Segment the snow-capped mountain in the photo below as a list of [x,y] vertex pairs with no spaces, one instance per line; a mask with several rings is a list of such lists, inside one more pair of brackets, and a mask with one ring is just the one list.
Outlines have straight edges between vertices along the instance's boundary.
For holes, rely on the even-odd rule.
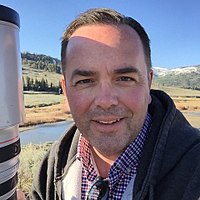
[[162,76],[171,75],[169,74],[174,75],[181,75],[193,73],[194,74],[200,75],[200,65],[195,65],[197,66],[191,66],[178,68],[170,69],[157,67],[153,67],[154,75],[157,76]]
[[183,67],[179,68],[171,69],[156,67],[153,68],[154,74],[154,78],[153,80],[155,84],[169,86],[173,86],[185,88],[189,88],[193,89],[200,90],[200,65],[195,65],[197,66],[193,66]]

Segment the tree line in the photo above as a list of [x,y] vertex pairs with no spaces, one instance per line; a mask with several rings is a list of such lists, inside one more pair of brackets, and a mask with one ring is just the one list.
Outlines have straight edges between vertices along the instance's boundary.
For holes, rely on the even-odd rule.
[[22,78],[23,86],[23,90],[26,91],[40,91],[53,92],[60,93],[58,94],[62,93],[61,81],[60,83],[60,80],[57,86],[52,83],[53,82],[48,83],[48,80],[43,78],[40,80],[39,81],[36,77],[35,79],[31,78],[28,76]]

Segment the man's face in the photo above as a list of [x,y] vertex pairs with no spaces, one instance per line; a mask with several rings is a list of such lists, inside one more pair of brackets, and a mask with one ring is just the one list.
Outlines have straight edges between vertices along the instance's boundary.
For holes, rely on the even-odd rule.
[[98,151],[106,156],[117,156],[133,141],[139,132],[143,125],[147,111],[148,105],[151,99],[149,94],[152,74],[152,72],[147,73],[147,67],[145,61],[142,44],[138,35],[133,29],[126,25],[122,25],[117,27],[109,25],[90,25],[82,27],[75,31],[69,40],[66,55],[66,69],[65,73],[66,89],[68,99],[71,111],[75,122],[78,128],[85,138],[89,141],[90,145]]

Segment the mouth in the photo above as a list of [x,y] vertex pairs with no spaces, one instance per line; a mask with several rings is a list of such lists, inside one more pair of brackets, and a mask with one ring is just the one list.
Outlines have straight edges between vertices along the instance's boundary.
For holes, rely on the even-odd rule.
[[120,121],[122,119],[118,118],[120,119],[110,120],[93,120],[96,122],[103,125],[111,125],[116,123]]
[[105,134],[106,133],[115,133],[119,131],[123,126],[124,128],[123,123],[123,119],[125,118],[117,118],[115,117],[105,118],[102,117],[97,119],[92,120],[92,123],[91,124],[95,131],[97,131]]

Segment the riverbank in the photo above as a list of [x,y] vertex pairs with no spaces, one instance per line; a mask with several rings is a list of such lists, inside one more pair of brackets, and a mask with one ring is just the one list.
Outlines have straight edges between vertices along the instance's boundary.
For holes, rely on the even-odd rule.
[[64,102],[62,103],[63,102],[52,105],[43,106],[37,106],[29,108],[25,108],[25,120],[24,122],[20,124],[20,132],[25,130],[30,129],[37,125],[48,123],[53,123],[68,120],[72,120],[72,118],[71,113],[67,109],[64,104]]

